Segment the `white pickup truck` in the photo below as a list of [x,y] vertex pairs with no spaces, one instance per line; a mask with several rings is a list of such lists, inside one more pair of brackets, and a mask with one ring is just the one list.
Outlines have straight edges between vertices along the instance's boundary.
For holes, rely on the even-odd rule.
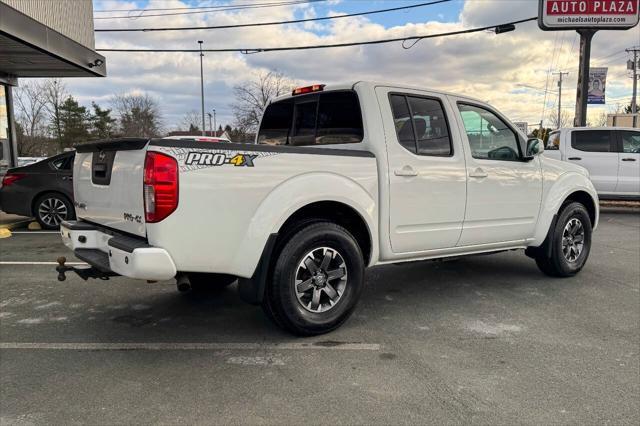
[[[83,278],[119,275],[142,280],[176,280],[180,290],[227,285],[238,279],[241,298],[262,306],[269,317],[281,326],[299,335],[321,334],[336,328],[352,313],[363,288],[364,268],[375,265],[522,249],[549,275],[564,277],[578,273],[589,256],[592,231],[598,223],[598,196],[584,168],[539,156],[544,148],[538,139],[527,140],[504,116],[487,104],[464,96],[398,85],[360,82],[332,86],[318,85],[300,88],[271,102],[264,113],[255,144],[205,144],[193,141],[126,139],[78,145],[74,166],[74,186],[77,220],[61,224],[62,241],[92,268],[77,271]],[[60,258],[59,278],[72,269]]]
[[586,128],[563,128],[550,133],[544,155],[548,157],[581,165],[589,171],[590,177],[601,199],[640,199],[640,129],[616,127],[606,127]]

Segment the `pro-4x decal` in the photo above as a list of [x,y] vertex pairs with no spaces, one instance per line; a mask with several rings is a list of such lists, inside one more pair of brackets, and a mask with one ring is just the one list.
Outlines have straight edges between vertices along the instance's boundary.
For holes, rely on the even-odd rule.
[[257,162],[260,158],[277,155],[277,152],[259,152],[243,151],[209,148],[205,149],[174,147],[157,147],[157,149],[174,157],[178,162],[180,172],[183,172],[205,168],[222,166],[234,168],[257,167]]
[[185,165],[192,166],[190,165],[213,166],[221,166],[227,164],[239,167],[254,167],[253,160],[258,156],[257,154],[237,153],[231,156],[227,155],[227,153],[216,153],[192,151],[189,152],[185,161]]

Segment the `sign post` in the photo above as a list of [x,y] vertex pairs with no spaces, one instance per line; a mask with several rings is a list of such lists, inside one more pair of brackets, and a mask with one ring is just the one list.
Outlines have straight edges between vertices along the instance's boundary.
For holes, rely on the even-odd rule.
[[580,35],[580,59],[577,88],[574,127],[586,126],[587,102],[587,95],[589,88],[589,67],[592,37],[599,30],[624,30],[632,28],[639,23],[639,0],[539,0],[538,26],[545,31],[576,30]]

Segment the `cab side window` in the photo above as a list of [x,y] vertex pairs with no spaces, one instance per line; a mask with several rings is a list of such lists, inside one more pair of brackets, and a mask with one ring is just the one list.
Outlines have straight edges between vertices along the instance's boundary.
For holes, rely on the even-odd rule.
[[492,112],[488,110],[474,105],[464,104],[457,104],[461,114],[471,150],[472,157],[479,159],[499,160],[506,161],[520,161],[520,149],[517,135],[505,122]]
[[559,150],[560,136],[560,132],[551,132],[549,135],[546,147],[544,148],[547,150]]
[[448,126],[442,105],[439,100],[415,96],[392,94],[390,99],[398,141],[404,148],[417,155],[436,156],[452,156],[452,149]]
[[577,130],[572,132],[571,143],[572,148],[580,151],[591,152],[616,152],[614,139],[610,130]]
[[640,153],[640,132],[634,131],[620,131],[620,134],[622,142],[622,153]]

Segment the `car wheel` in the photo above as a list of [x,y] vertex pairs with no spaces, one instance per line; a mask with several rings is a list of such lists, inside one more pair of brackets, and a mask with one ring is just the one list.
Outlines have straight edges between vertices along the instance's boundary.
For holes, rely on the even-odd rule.
[[581,203],[573,202],[564,207],[559,216],[548,244],[551,244],[551,250],[540,250],[535,258],[537,264],[541,271],[548,275],[558,277],[569,277],[575,275],[582,269],[586,262],[590,252],[592,236],[592,224],[586,208]]
[[65,195],[54,193],[49,193],[39,196],[34,205],[34,216],[40,225],[42,229],[52,230],[59,229],[60,224],[62,221],[75,219],[75,212],[72,204]]
[[302,335],[316,335],[326,333],[340,326],[353,313],[362,290],[364,278],[364,260],[360,248],[355,239],[344,227],[328,222],[317,222],[304,227],[294,234],[286,241],[277,255],[270,279],[267,284],[263,308],[267,314],[278,325],[295,334]]
[[226,274],[206,273],[190,273],[188,276],[192,291],[200,293],[215,292],[227,287],[232,284],[237,280],[236,276]]

